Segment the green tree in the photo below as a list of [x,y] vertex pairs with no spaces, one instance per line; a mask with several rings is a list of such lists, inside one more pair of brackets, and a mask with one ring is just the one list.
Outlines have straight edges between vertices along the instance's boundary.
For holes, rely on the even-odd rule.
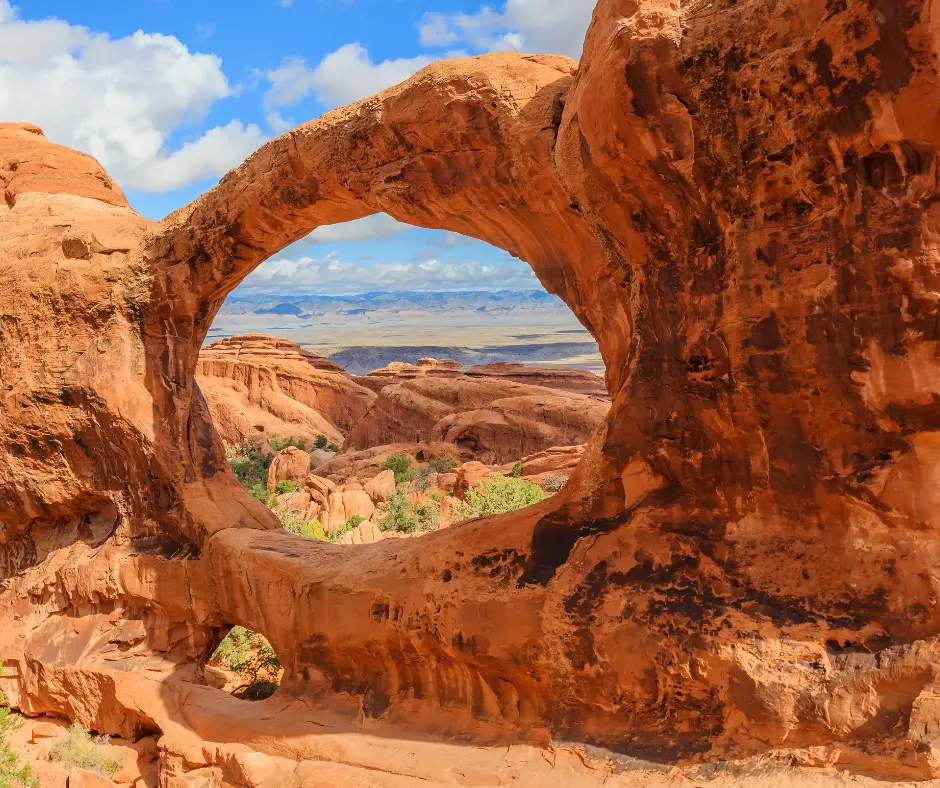
[[500,475],[494,475],[481,482],[466,493],[462,501],[457,504],[455,510],[460,518],[466,520],[511,512],[537,503],[545,499],[545,494],[539,486],[521,479],[510,478]]
[[392,470],[395,476],[395,482],[397,486],[412,481],[414,477],[414,471],[412,458],[404,453],[397,452],[390,455],[382,467],[382,470]]
[[270,467],[273,460],[273,455],[264,453],[257,445],[247,439],[238,444],[225,444],[226,457],[239,483],[254,497],[263,503],[268,502],[267,480]]
[[514,478],[521,478],[523,475],[523,467],[521,462],[516,462],[513,467],[511,471],[511,476]]

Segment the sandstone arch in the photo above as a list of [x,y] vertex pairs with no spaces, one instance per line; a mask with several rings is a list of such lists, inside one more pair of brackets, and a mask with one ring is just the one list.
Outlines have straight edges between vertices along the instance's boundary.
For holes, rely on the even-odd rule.
[[[577,75],[565,59],[503,54],[432,66],[407,83],[273,141],[209,193],[157,226],[139,219],[95,163],[44,142],[28,128],[0,129],[7,208],[0,216],[2,244],[0,519],[5,528],[2,648],[20,670],[9,691],[26,709],[66,712],[102,729],[174,729],[173,712],[206,739],[233,735],[187,682],[224,621],[264,631],[286,663],[288,694],[335,700],[396,728],[468,733],[478,740],[577,741],[671,763],[784,749],[807,762],[838,758],[848,767],[918,777],[935,774],[937,589],[938,302],[937,271],[938,23],[932,2],[791,1],[726,3],[600,0]],[[197,350],[220,301],[256,263],[317,225],[378,212],[479,237],[522,256],[597,337],[615,407],[562,500],[505,520],[477,523],[429,537],[419,546],[386,543],[345,553],[278,534],[264,512],[234,488],[191,378]],[[255,721],[242,724],[242,737],[273,752],[317,747],[295,717],[273,741]],[[166,668],[159,682],[138,679],[154,660]]]

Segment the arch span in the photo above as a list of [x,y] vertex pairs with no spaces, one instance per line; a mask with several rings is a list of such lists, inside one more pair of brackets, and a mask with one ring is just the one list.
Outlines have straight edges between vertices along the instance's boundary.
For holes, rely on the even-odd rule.
[[[403,85],[301,128],[269,144],[208,194],[156,226],[134,215],[95,164],[56,148],[61,170],[39,167],[52,149],[29,127],[0,128],[5,193],[0,330],[0,518],[4,531],[1,645],[20,670],[7,693],[25,708],[66,713],[101,730],[158,726],[178,713],[204,738],[231,736],[228,716],[208,712],[192,673],[225,622],[265,632],[283,661],[285,693],[421,739],[430,732],[493,741],[577,741],[671,763],[785,750],[794,757],[894,775],[936,775],[937,636],[938,320],[938,20],[928,1],[817,3],[600,0],[577,75],[563,59],[504,54],[434,65]],[[564,494],[534,509],[433,534],[420,542],[380,543],[350,552],[291,539],[233,481],[192,378],[198,347],[223,297],[261,260],[317,226],[382,210],[403,221],[470,234],[522,256],[595,335],[605,358],[614,407]],[[318,752],[294,717],[273,741],[255,718],[241,736],[273,752]],[[114,703],[102,705],[82,683],[109,687]]]

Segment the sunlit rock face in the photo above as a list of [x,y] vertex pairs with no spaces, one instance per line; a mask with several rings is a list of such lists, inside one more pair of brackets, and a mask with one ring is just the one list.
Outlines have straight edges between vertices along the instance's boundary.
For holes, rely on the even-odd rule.
[[[157,225],[134,214],[99,166],[21,125],[0,127],[0,349],[0,520],[4,527],[1,647],[9,696],[26,710],[63,713],[102,730],[244,741],[270,753],[381,767],[383,751],[322,749],[343,717],[423,743],[444,734],[476,742],[586,743],[611,752],[678,764],[781,751],[798,762],[916,778],[938,775],[938,580],[940,211],[937,205],[940,16],[928,0],[757,0],[675,3],[658,0],[600,0],[580,65],[561,57],[500,54],[434,64],[400,86],[307,124],[271,142],[200,199]],[[547,288],[562,297],[599,342],[614,406],[564,493],[533,509],[409,540],[345,547],[299,541],[280,532],[270,513],[237,488],[193,377],[200,345],[224,297],[261,261],[318,226],[379,212],[416,225],[460,232],[499,246],[529,262]],[[265,712],[235,711],[199,686],[202,662],[229,623],[267,634],[285,667],[285,682]],[[453,761],[424,759],[417,743],[395,772],[431,780],[450,773]],[[324,708],[317,737],[301,723],[300,708]],[[480,754],[477,774],[496,775],[503,763]]]

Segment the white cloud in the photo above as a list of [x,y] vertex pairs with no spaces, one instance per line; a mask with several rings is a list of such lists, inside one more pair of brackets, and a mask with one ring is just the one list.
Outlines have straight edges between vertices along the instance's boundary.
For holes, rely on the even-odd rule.
[[264,95],[265,106],[269,108],[291,106],[300,102],[315,89],[315,70],[309,68],[301,57],[285,58],[277,69],[270,70],[265,74],[271,85]]
[[286,117],[275,111],[276,112],[269,112],[266,116],[266,122],[269,129],[275,134],[280,135],[297,125],[293,117],[288,116]]
[[501,13],[486,5],[476,13],[426,13],[420,28],[421,44],[428,47],[448,47],[460,42],[478,51],[524,50],[529,52],[566,54],[580,59],[585,35],[595,4],[595,0],[507,0]]
[[271,85],[264,98],[266,108],[294,106],[312,93],[321,104],[331,108],[346,105],[375,94],[410,77],[434,59],[430,57],[399,58],[375,63],[364,46],[358,42],[348,44],[328,55],[314,68],[308,67],[302,58],[286,58],[277,69],[267,72],[267,77]]
[[303,257],[294,260],[280,259],[268,261],[251,273],[239,287],[239,292],[298,294],[345,294],[379,290],[391,291],[532,289],[540,286],[531,269],[524,263],[511,259],[496,263],[463,262],[434,259],[413,262],[377,263],[365,265],[343,261],[334,253],[323,258]]
[[259,126],[234,121],[208,130],[173,150],[170,141],[184,124],[199,122],[215,102],[234,93],[223,72],[218,56],[190,52],[176,37],[142,32],[118,39],[58,20],[26,21],[18,19],[8,0],[0,0],[0,120],[27,121],[41,126],[51,140],[82,150],[98,158],[120,185],[133,190],[160,192],[221,174],[244,159],[266,139]]
[[386,237],[411,230],[413,227],[394,219],[386,214],[376,214],[359,220],[321,227],[311,233],[304,241],[318,243],[356,241]]

